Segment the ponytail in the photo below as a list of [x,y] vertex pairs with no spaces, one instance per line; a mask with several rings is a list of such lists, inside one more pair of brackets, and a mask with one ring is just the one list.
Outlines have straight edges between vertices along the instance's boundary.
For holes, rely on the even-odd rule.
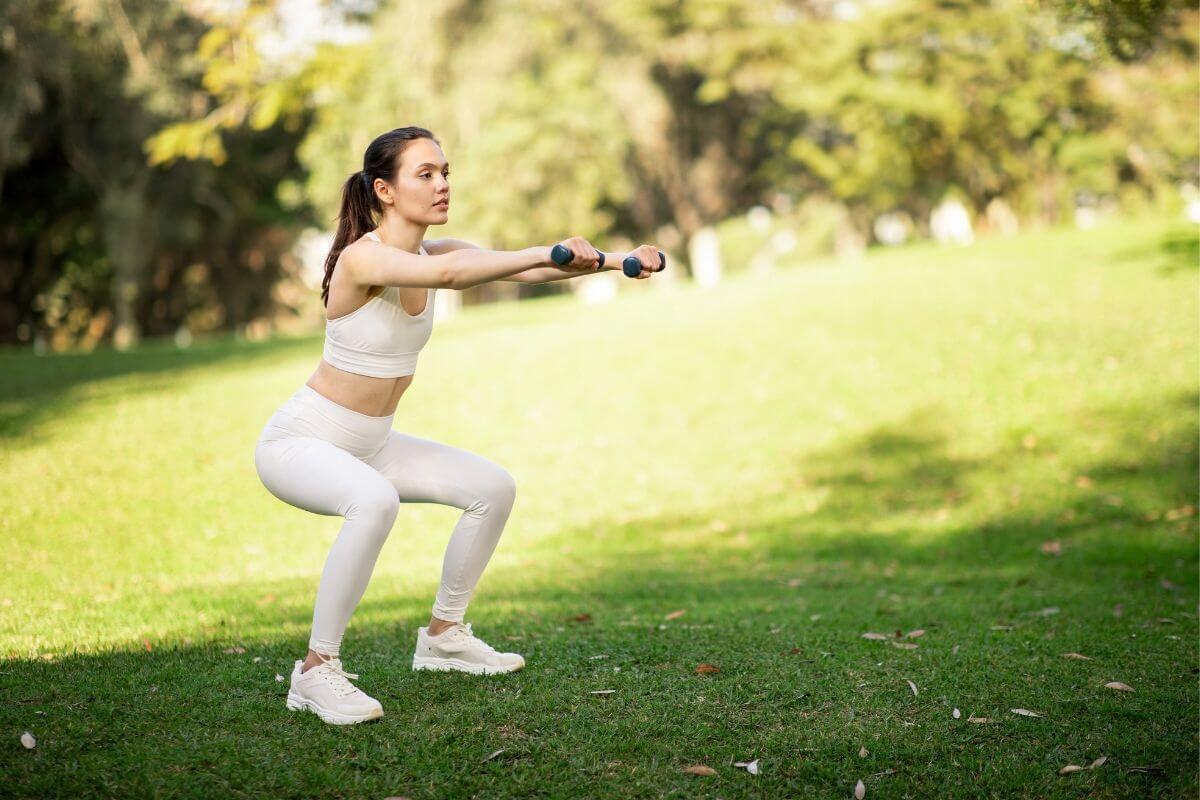
[[337,229],[331,249],[325,261],[325,273],[322,285],[322,302],[327,307],[330,286],[334,270],[343,249],[377,226],[376,219],[383,214],[383,207],[374,190],[374,182],[377,177],[392,183],[399,167],[401,154],[410,142],[421,137],[438,141],[428,129],[411,126],[392,130],[379,136],[368,147],[363,159],[364,169],[352,175],[344,182]]
[[325,263],[325,273],[322,285],[322,303],[327,306],[330,285],[335,267],[342,251],[349,243],[357,240],[375,227],[373,211],[379,211],[379,202],[370,186],[371,182],[363,170],[352,175],[344,182],[338,225],[332,246]]

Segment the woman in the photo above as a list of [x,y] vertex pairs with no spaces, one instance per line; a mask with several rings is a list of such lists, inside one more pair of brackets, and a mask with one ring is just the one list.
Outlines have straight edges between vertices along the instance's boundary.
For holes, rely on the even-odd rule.
[[[382,705],[349,682],[359,676],[343,671],[339,653],[343,634],[361,597],[402,502],[433,502],[464,510],[450,536],[429,625],[419,628],[412,668],[491,674],[521,670],[525,660],[516,653],[500,653],[474,635],[464,617],[469,599],[496,546],[515,499],[515,483],[508,471],[480,455],[392,430],[395,407],[413,379],[419,352],[431,334],[435,290],[467,288],[497,279],[537,284],[598,270],[599,253],[579,236],[562,242],[574,255],[565,268],[551,267],[550,247],[537,246],[514,252],[485,250],[459,240],[422,241],[427,228],[448,221],[449,168],[436,138],[426,129],[406,126],[377,137],[366,150],[363,170],[345,181],[336,237],[326,262],[322,296],[328,316],[322,361],[308,380],[267,422],[257,443],[255,461],[259,477],[270,492],[287,503],[318,514],[345,517],[327,559],[318,588],[307,657],[295,663],[286,707],[294,710],[309,709],[331,724],[350,724],[382,717]],[[645,244],[632,253],[644,264],[659,264],[658,249]],[[607,268],[617,267],[622,255],[605,253]]]

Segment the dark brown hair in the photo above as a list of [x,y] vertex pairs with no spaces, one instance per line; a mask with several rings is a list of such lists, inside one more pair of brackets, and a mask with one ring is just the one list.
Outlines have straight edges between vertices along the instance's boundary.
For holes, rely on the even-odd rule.
[[325,274],[322,285],[322,301],[327,307],[330,283],[339,256],[346,246],[377,226],[376,216],[384,213],[381,204],[373,189],[374,179],[379,178],[392,183],[399,166],[401,154],[413,140],[427,138],[441,145],[431,131],[420,127],[410,126],[392,130],[375,138],[365,151],[362,171],[353,174],[344,182],[336,235],[325,263]]

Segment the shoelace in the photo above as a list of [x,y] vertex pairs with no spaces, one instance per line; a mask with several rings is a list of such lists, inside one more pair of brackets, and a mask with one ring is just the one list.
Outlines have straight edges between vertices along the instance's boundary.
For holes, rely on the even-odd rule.
[[340,660],[335,658],[324,662],[319,666],[315,668],[323,674],[337,696],[345,696],[356,691],[356,687],[349,683],[349,679],[358,679],[359,675],[347,672],[343,670]]
[[493,647],[477,637],[473,635],[471,623],[460,623],[449,630],[453,632],[451,635],[465,636],[468,640],[472,640],[488,653],[497,654],[497,652]]

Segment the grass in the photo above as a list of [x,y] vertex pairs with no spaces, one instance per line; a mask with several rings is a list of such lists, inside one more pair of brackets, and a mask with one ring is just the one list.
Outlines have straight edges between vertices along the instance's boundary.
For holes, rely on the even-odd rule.
[[[319,572],[340,521],[299,511],[269,496],[254,474],[252,447],[265,418],[308,377],[320,354],[319,336],[251,344],[227,340],[81,356],[0,355],[0,533],[9,545],[0,584],[0,796],[352,797],[850,797],[860,778],[869,797],[1195,797],[1197,779],[1197,469],[1198,287],[1194,229],[1144,220],[1087,231],[1046,231],[958,250],[923,245],[870,255],[858,264],[797,264],[765,278],[734,277],[715,290],[640,284],[609,306],[580,306],[567,297],[471,309],[436,329],[394,426],[496,459],[518,478],[517,504],[467,617],[485,640],[526,655],[524,672],[492,678],[410,671],[416,627],[427,620],[446,539],[459,511],[435,505],[405,505],[343,644],[346,665],[386,708],[381,722],[338,729],[284,709],[285,677],[305,649]],[[1058,769],[1105,756],[1103,766],[1061,777]],[[861,637],[879,631],[915,650]],[[710,778],[682,771],[700,763],[716,769]],[[34,751],[20,745],[23,730],[38,737]],[[732,765],[758,759],[759,775]]]

